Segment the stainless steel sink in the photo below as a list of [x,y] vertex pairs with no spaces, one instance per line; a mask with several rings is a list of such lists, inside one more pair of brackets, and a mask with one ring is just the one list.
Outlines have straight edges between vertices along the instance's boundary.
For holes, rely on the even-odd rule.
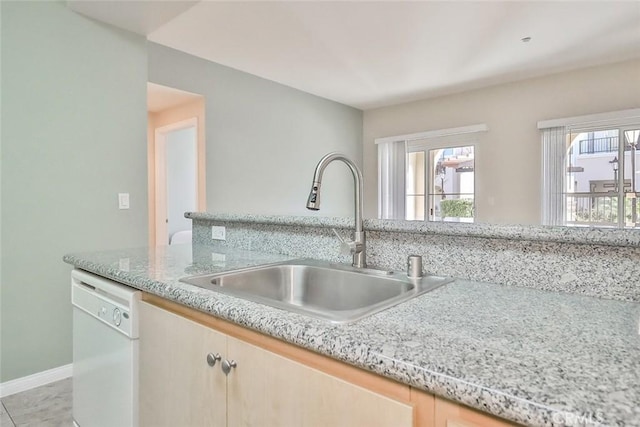
[[351,322],[380,311],[434,289],[454,280],[438,276],[426,276],[416,279],[409,279],[404,272],[395,272],[356,268],[339,264],[334,264],[313,260],[295,260],[279,263],[221,273],[183,278],[182,282],[290,311],[296,312],[337,323]]

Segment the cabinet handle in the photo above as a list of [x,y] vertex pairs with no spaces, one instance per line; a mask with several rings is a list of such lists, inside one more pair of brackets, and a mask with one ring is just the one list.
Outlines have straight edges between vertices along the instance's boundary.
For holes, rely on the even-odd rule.
[[216,364],[216,361],[220,361],[222,359],[221,358],[220,354],[216,353],[215,356],[213,353],[209,353],[206,358],[207,362],[208,365],[212,367]]
[[237,367],[237,363],[233,360],[230,361],[225,359],[222,363],[221,368],[225,375],[228,375],[230,372],[232,368],[236,368]]

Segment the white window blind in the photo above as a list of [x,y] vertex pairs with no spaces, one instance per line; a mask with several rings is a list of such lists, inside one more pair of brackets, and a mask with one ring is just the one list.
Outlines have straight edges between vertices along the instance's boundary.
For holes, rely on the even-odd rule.
[[378,143],[378,218],[383,219],[405,219],[405,205],[404,201],[405,193],[405,179],[406,145],[405,141],[387,141]]
[[565,180],[565,166],[567,151],[567,146],[566,129],[563,125],[559,127],[547,128],[542,130],[543,154],[543,173],[542,216],[544,225],[563,225],[565,221],[564,217],[566,210],[566,200],[564,196]]

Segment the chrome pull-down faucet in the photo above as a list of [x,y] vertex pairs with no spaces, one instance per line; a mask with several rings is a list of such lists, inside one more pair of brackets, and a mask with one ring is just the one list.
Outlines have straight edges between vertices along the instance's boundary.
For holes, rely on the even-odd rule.
[[323,173],[328,164],[335,160],[339,160],[346,164],[352,172],[354,179],[355,229],[353,235],[353,240],[348,242],[342,242],[347,244],[353,257],[352,266],[359,268],[366,268],[366,241],[362,218],[363,202],[362,198],[363,190],[363,180],[361,171],[354,162],[341,153],[334,152],[326,155],[320,160],[316,167],[314,174],[312,188],[306,206],[309,210],[320,210],[320,190]]

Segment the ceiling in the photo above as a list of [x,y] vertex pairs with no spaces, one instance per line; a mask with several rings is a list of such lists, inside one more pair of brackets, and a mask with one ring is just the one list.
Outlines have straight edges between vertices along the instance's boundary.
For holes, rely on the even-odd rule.
[[[369,109],[452,93],[574,69],[621,61],[640,57],[640,1],[577,2],[573,1],[475,1],[368,2],[360,1],[245,2],[241,1],[143,1],[73,1],[82,4],[82,11],[70,4],[71,8],[94,18],[146,35],[149,40],[240,70],[361,109]],[[147,14],[161,17],[150,23]],[[146,16],[139,3],[145,4]],[[532,38],[528,43],[521,40],[526,37]]]
[[117,0],[67,0],[68,7],[77,12],[95,19],[139,34],[146,35],[196,4],[199,0],[163,0],[159,1]]
[[153,113],[158,112],[190,102],[203,97],[202,96],[188,92],[152,83],[147,83],[147,110]]

